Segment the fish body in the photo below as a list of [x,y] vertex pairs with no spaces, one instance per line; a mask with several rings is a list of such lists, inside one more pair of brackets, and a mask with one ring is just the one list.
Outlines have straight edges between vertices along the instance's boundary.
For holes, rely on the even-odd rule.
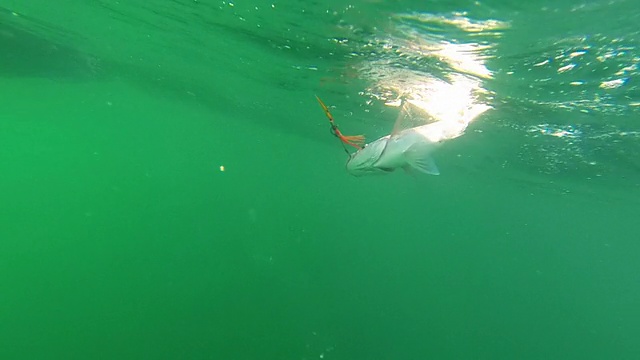
[[351,155],[346,166],[348,172],[353,175],[360,176],[388,173],[400,168],[408,172],[416,171],[433,175],[439,175],[439,171],[432,157],[432,153],[445,141],[462,135],[466,127],[466,123],[454,121],[439,121],[403,130],[395,134],[388,135],[373,141]]

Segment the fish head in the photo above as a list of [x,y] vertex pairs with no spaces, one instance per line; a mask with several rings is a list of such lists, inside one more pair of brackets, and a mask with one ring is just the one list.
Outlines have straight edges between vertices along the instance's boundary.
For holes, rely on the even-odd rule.
[[367,145],[351,155],[346,165],[346,168],[349,173],[355,176],[359,176],[388,173],[394,169],[387,170],[383,168],[376,167],[376,164],[384,152],[389,136],[385,136]]

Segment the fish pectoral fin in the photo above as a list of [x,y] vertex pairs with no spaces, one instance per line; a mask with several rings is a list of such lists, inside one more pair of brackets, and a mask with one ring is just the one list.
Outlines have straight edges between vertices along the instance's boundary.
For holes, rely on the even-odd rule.
[[433,158],[431,157],[427,157],[425,158],[416,160],[415,162],[411,163],[412,167],[413,167],[422,172],[432,175],[440,175],[440,172]]
[[422,154],[409,150],[404,153],[407,163],[413,168],[423,173],[434,175],[440,175],[440,172],[434,160],[431,156]]

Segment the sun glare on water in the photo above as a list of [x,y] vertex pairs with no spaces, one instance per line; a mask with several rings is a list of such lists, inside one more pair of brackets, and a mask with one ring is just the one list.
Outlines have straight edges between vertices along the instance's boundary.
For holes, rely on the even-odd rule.
[[[461,16],[454,16],[449,18],[442,16],[428,16],[424,14],[398,15],[402,22],[398,29],[401,33],[384,41],[392,53],[387,56],[376,59],[364,65],[362,70],[369,78],[378,79],[368,92],[370,96],[383,101],[389,106],[399,106],[404,101],[420,109],[425,117],[424,122],[442,121],[444,126],[451,125],[452,130],[457,129],[461,134],[468,125],[492,107],[485,100],[492,94],[483,87],[484,80],[492,79],[493,74],[484,63],[492,44],[486,43],[443,40],[415,30],[415,23],[442,26],[454,26],[464,32],[476,34],[480,31],[492,31],[491,36],[499,36],[496,30],[504,28],[506,24],[493,20],[473,23],[474,27],[468,27],[471,21]],[[398,66],[399,59],[413,59],[414,63]],[[424,64],[436,64],[433,69],[425,68]],[[411,21],[414,26],[406,26],[405,21]]]

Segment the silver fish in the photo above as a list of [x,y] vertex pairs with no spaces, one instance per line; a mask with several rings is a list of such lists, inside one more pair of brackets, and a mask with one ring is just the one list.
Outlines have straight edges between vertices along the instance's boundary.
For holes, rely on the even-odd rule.
[[463,134],[467,124],[463,122],[451,121],[437,121],[432,123],[402,130],[375,140],[351,155],[346,165],[347,170],[351,175],[359,176],[390,173],[399,168],[409,172],[415,171],[438,176],[440,172],[432,157],[432,153],[445,141],[458,137]]

